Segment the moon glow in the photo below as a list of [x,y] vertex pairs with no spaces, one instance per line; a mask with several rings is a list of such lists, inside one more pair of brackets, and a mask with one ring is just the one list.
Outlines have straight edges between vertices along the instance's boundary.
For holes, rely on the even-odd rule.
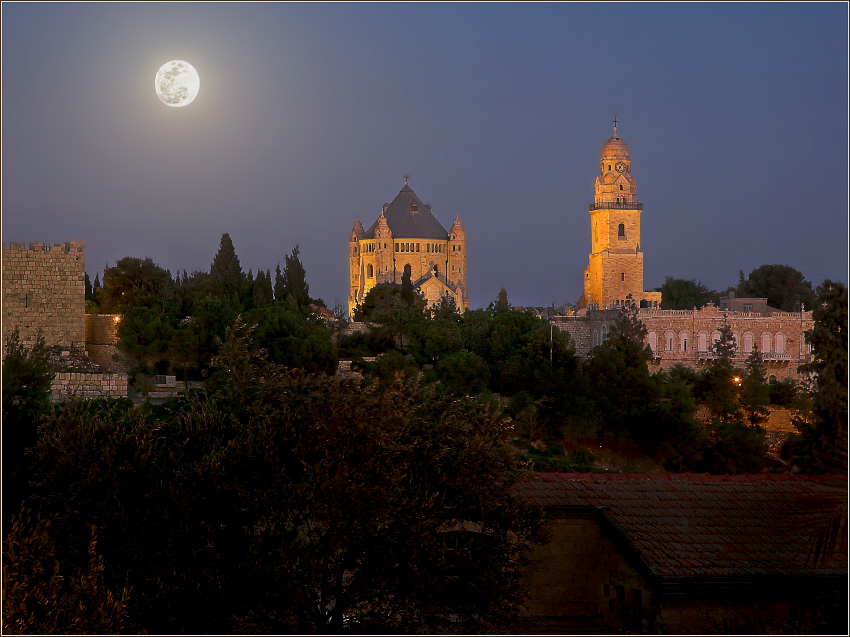
[[155,79],[155,89],[158,97],[165,104],[172,107],[182,107],[191,103],[196,97],[199,91],[200,83],[199,75],[193,66],[187,62],[180,60],[173,60],[162,65],[157,72]]

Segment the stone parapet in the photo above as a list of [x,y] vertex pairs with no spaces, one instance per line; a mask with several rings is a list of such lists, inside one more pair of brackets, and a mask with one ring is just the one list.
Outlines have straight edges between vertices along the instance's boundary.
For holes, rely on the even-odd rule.
[[69,398],[78,397],[89,399],[105,397],[118,398],[127,397],[128,378],[127,374],[63,372],[55,375],[51,383],[51,398],[53,402],[60,402]]

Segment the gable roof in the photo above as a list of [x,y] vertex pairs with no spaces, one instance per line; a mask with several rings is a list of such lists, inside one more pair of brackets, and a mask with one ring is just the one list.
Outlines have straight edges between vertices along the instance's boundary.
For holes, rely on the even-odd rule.
[[569,515],[592,509],[614,534],[624,541],[650,574],[659,578],[706,578],[798,576],[847,576],[847,542],[837,552],[821,563],[815,564],[812,557],[818,533],[837,506],[844,502],[846,516],[847,480],[845,476],[800,476],[768,474],[729,476],[681,474],[568,474],[540,473],[536,480],[518,485],[520,493],[542,507]]
[[[424,204],[406,182],[405,185],[383,213],[394,238],[421,238],[443,240],[447,239],[448,233],[432,214],[430,206]],[[378,220],[376,220],[365,233],[365,239],[374,238]],[[412,210],[413,206],[417,207],[416,211]]]

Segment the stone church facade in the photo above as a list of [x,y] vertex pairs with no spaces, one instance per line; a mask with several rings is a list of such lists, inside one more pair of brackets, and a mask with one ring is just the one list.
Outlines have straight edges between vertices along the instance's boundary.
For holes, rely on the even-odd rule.
[[430,205],[424,204],[409,185],[406,179],[403,187],[392,202],[383,204],[377,220],[366,231],[358,218],[349,236],[350,281],[348,304],[349,317],[353,317],[355,308],[363,302],[367,293],[376,285],[382,283],[400,284],[406,265],[410,265],[413,285],[426,299],[430,307],[446,296],[453,298],[460,311],[468,309],[468,295],[466,285],[466,235],[457,216],[448,232],[433,215]]
[[592,348],[604,342],[629,295],[639,307],[639,317],[647,329],[646,341],[652,351],[650,372],[665,371],[680,363],[699,370],[715,357],[712,348],[724,323],[731,328],[737,345],[736,366],[742,367],[755,346],[762,353],[768,377],[799,380],[797,366],[811,361],[811,346],[806,342],[805,332],[813,328],[812,311],[803,309],[798,312],[783,312],[767,305],[766,299],[724,299],[719,307],[710,304],[698,310],[661,310],[661,292],[644,291],[640,222],[642,204],[638,203],[628,148],[614,127],[614,136],[607,140],[602,150],[594,203],[590,205],[591,225],[591,250],[584,274],[584,292],[578,304],[579,310],[569,315],[551,317],[550,322],[570,334],[580,357],[588,356]]

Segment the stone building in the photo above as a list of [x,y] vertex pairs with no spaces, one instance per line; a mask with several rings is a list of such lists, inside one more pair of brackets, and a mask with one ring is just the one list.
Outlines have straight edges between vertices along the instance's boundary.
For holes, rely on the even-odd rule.
[[448,232],[433,215],[430,206],[422,202],[405,180],[404,186],[392,202],[383,204],[377,220],[365,232],[359,218],[355,223],[349,238],[350,286],[348,304],[349,316],[353,317],[355,307],[362,303],[369,290],[379,283],[401,283],[405,265],[411,265],[413,287],[421,292],[431,306],[445,296],[452,297],[461,312],[468,308],[468,297],[466,285],[466,237],[460,221],[457,216]]
[[[53,244],[31,243],[27,250],[22,242],[3,245],[2,280],[3,293],[2,316],[3,348],[16,329],[24,346],[32,346],[40,333],[51,350],[51,360],[57,371],[51,385],[52,400],[58,401],[71,396],[90,398],[102,396],[126,397],[128,376],[108,365],[104,349],[100,364],[88,356],[89,337],[94,350],[108,343],[114,351],[116,318],[112,316],[100,321],[94,315],[90,321],[85,313],[85,247],[82,241]],[[95,329],[95,322],[109,329]]]
[[40,331],[48,345],[61,345],[65,347],[84,347],[85,341],[84,317],[85,313],[85,252],[83,242],[73,241],[66,243],[51,244],[31,243],[28,250],[23,243],[13,243],[3,246],[3,283],[2,335],[4,344],[16,328],[23,344],[32,344]]
[[713,359],[712,345],[719,337],[719,331],[725,321],[731,328],[737,345],[736,365],[741,367],[756,345],[763,356],[768,376],[774,379],[799,379],[797,367],[811,360],[811,346],[805,342],[805,332],[813,328],[812,311],[785,312],[769,307],[765,299],[723,299],[719,308],[710,304],[698,310],[660,310],[661,293],[643,291],[643,254],[640,249],[641,238],[640,221],[642,206],[637,200],[635,180],[632,176],[629,150],[614,128],[614,134],[603,147],[594,203],[590,205],[591,225],[591,251],[584,275],[584,291],[576,312],[549,318],[550,322],[570,334],[580,357],[588,356],[592,348],[603,342],[629,296],[639,307],[639,317],[647,329],[647,342],[653,353],[649,371],[667,370],[677,363],[698,369]]
[[573,474],[540,473],[535,480],[518,485],[519,494],[541,507],[551,522],[551,541],[535,550],[524,577],[529,591],[526,608],[528,626],[596,626],[594,633],[735,634],[847,634],[847,544],[839,541],[835,551],[815,555],[832,518],[847,502],[847,476],[798,476],[775,474],[720,476],[684,474]]
[[641,223],[642,204],[638,202],[628,147],[618,135],[615,119],[614,135],[607,140],[602,149],[599,174],[596,180],[594,203],[589,206],[591,221],[591,251],[588,265],[584,273],[584,291],[579,303],[579,308],[605,308],[623,304],[628,295],[642,307],[659,307],[661,299],[661,293],[643,290],[643,254],[641,250]]

